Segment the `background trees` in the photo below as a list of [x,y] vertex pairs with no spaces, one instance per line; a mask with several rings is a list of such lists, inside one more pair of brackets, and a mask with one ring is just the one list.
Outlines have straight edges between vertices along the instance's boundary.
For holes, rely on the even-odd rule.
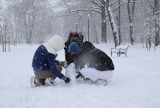
[[[9,36],[12,37],[12,42],[15,44],[20,43],[24,43],[24,42],[28,44],[43,42],[47,36],[52,35],[55,33],[56,29],[54,29],[55,27],[54,23],[55,19],[54,16],[54,12],[52,9],[50,4],[45,0],[9,0],[8,2],[8,6],[4,13],[3,14],[3,19],[1,20],[5,20],[0,24],[7,24],[7,31],[3,30],[5,36]],[[6,28],[5,26],[4,28]]]
[[[10,38],[11,44],[15,45],[18,43],[25,43],[29,44],[36,43],[42,43],[49,37],[55,34],[63,35],[66,39],[70,31],[75,31],[82,32],[84,35],[86,40],[97,43],[103,42],[104,43],[114,43],[115,47],[123,43],[130,43],[132,46],[135,43],[148,43],[150,44],[145,44],[146,46],[154,44],[154,46],[158,46],[160,42],[159,37],[160,28],[159,19],[159,11],[160,13],[159,4],[160,0],[98,0],[60,0],[54,8],[47,0],[6,0],[7,5],[5,9],[0,4],[0,33],[1,45],[2,43],[2,34],[5,38],[7,43]],[[54,10],[58,7],[61,7],[61,9],[57,11]]]

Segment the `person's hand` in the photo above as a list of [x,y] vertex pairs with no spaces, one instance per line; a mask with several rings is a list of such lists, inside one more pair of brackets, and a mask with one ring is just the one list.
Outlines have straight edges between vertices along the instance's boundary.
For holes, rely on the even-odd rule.
[[66,84],[70,83],[70,78],[66,77],[62,79],[64,80]]
[[67,77],[65,81],[65,83],[70,83],[70,78]]
[[65,61],[60,61],[59,64],[65,68],[67,67],[67,62]]

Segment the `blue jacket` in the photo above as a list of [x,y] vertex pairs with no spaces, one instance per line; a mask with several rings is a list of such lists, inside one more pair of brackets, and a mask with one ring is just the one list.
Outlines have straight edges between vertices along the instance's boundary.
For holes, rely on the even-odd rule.
[[56,65],[57,64],[59,64],[59,61],[55,60],[56,56],[57,55],[48,52],[44,45],[40,45],[42,46],[39,46],[35,53],[33,58],[32,65],[34,72],[41,72],[49,70],[57,77],[61,79],[65,76],[60,72],[57,70]]

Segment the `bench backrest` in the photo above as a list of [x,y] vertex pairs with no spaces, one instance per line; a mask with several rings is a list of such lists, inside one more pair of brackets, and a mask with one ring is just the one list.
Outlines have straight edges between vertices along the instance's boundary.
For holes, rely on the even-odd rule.
[[127,50],[129,46],[127,45],[119,45],[121,46],[117,46],[116,49],[121,49],[119,48],[123,49],[126,49]]

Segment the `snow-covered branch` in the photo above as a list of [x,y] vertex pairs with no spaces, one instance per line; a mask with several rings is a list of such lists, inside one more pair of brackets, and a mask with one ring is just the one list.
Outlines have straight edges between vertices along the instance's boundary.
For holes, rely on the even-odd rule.
[[74,13],[81,12],[90,11],[100,13],[102,12],[100,10],[96,10],[96,8],[85,9],[81,8],[75,10],[71,10],[70,8],[68,9],[69,13]]

